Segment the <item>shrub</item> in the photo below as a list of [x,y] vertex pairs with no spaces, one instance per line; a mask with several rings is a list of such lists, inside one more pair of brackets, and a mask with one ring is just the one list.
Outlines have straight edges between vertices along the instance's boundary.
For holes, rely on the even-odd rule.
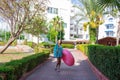
[[51,48],[44,48],[37,46],[34,48],[34,52],[37,53],[45,51],[48,51],[50,53],[51,52]]
[[16,46],[17,44],[17,40],[16,40],[10,45],[12,46]]
[[7,43],[4,42],[0,42],[0,46],[3,46]]
[[86,54],[86,52],[89,59],[93,64],[98,69],[106,76],[111,80],[120,80],[120,46],[116,47],[109,46],[97,45],[91,45],[81,44],[83,45],[78,45],[77,48],[82,51],[82,52]]
[[88,51],[87,53],[88,49],[88,44],[79,44],[79,46],[78,44],[76,48],[82,52],[86,55],[88,55]]
[[31,47],[32,48],[34,48],[38,45],[36,43],[32,42],[27,42],[27,45]]
[[43,42],[41,43],[44,47],[45,48],[49,48],[54,46],[56,44],[51,44],[47,42]]
[[43,53],[34,54],[30,56],[22,58],[23,59],[18,60],[14,60],[7,63],[1,66],[0,67],[0,74],[4,74],[5,75],[0,75],[0,80],[19,80],[20,77],[25,73],[29,72],[30,71],[38,65],[44,61],[49,57],[49,53],[47,52],[41,52]]
[[70,48],[70,49],[74,48],[74,45],[72,44],[62,44],[62,47],[65,48]]
[[120,52],[120,47],[112,47],[108,46],[94,45],[89,45],[88,48],[88,53],[89,55],[88,56],[91,62],[105,75],[111,80],[119,80],[120,78],[120,72],[119,74],[120,70],[120,54],[119,50]]
[[23,43],[25,45],[27,45],[27,39],[25,39]]

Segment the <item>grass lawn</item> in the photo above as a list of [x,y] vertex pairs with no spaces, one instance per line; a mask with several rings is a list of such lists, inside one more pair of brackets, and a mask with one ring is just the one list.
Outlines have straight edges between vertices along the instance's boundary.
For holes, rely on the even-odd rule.
[[20,59],[27,56],[34,54],[32,53],[27,53],[17,52],[16,50],[12,49],[8,49],[2,54],[0,54],[0,65],[5,64],[3,63],[8,62],[12,60]]

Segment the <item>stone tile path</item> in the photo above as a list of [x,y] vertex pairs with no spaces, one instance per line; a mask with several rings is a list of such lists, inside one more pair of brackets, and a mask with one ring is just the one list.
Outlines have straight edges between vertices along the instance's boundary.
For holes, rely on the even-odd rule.
[[61,66],[61,70],[62,71],[58,72],[54,70],[56,62],[56,59],[52,58],[52,56],[51,54],[50,60],[47,61],[40,66],[38,66],[40,67],[31,74],[25,78],[21,80],[98,80],[97,76],[95,75],[90,67],[90,66],[86,60],[87,59],[83,56],[84,55],[77,50],[71,49],[68,50],[73,54],[73,55],[75,59],[75,64],[72,66],[68,66],[63,63],[63,60]]

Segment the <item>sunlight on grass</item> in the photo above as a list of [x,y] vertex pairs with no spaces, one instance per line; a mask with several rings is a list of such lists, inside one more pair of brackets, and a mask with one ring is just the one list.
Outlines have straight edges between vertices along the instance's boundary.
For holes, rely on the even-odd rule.
[[32,53],[25,53],[19,52],[14,49],[8,49],[2,54],[0,54],[0,65],[6,62],[8,62],[12,60],[20,59],[27,56],[34,54]]

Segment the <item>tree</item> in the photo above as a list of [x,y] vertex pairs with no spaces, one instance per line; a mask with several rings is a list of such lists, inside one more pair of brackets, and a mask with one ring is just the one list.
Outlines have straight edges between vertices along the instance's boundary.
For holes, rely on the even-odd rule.
[[100,23],[101,25],[103,21],[102,18],[103,7],[102,9],[99,5],[98,7],[97,0],[79,0],[79,2],[83,5],[81,6],[77,5],[73,6],[79,10],[79,14],[78,12],[75,16],[76,17],[80,20],[77,21],[81,22],[79,21],[84,21],[83,26],[85,31],[86,30],[88,26],[89,28],[90,42],[90,43],[94,43],[97,42],[98,38],[98,30]]
[[[27,29],[27,27],[28,23],[34,19],[35,15],[37,15],[38,14],[43,16],[44,13],[46,8],[47,0],[1,0],[0,5],[0,15],[6,22],[7,23],[9,24],[11,36],[7,43],[4,47],[0,52],[1,53],[3,53],[9,46],[23,31]],[[34,28],[36,28],[35,26]]]
[[56,39],[55,39],[58,34],[58,32],[51,26],[49,26],[49,28],[47,36],[49,40],[55,42]]
[[[50,22],[50,31],[51,31],[51,30],[55,32],[55,42],[57,42],[58,36],[58,32],[60,36],[60,39],[62,39],[62,33],[64,30],[63,31],[64,25],[64,23],[62,19],[58,16],[54,17]],[[52,30],[52,28],[53,28],[53,29]],[[51,33],[51,32],[50,32],[50,33]]]
[[32,35],[37,37],[38,39],[38,44],[39,42],[40,34],[43,34],[47,33],[47,24],[44,16],[38,15],[36,15],[31,22],[30,21],[27,27],[26,32],[32,34]]
[[1,40],[5,42],[9,40],[8,39],[10,38],[10,32],[8,31],[4,31],[6,30],[2,31],[4,30],[0,30],[0,36]]
[[[116,17],[114,16],[119,17],[118,25],[117,36],[116,43],[117,41],[116,45],[118,46],[119,45],[120,31],[120,1],[118,0],[113,0],[115,1],[111,0],[98,0],[98,2],[101,8],[103,7],[106,8],[104,9],[109,8],[109,11],[111,8],[111,10],[110,14],[114,14],[114,12],[115,12],[115,15],[112,16]],[[117,9],[119,11],[117,12],[115,11],[113,11]]]

